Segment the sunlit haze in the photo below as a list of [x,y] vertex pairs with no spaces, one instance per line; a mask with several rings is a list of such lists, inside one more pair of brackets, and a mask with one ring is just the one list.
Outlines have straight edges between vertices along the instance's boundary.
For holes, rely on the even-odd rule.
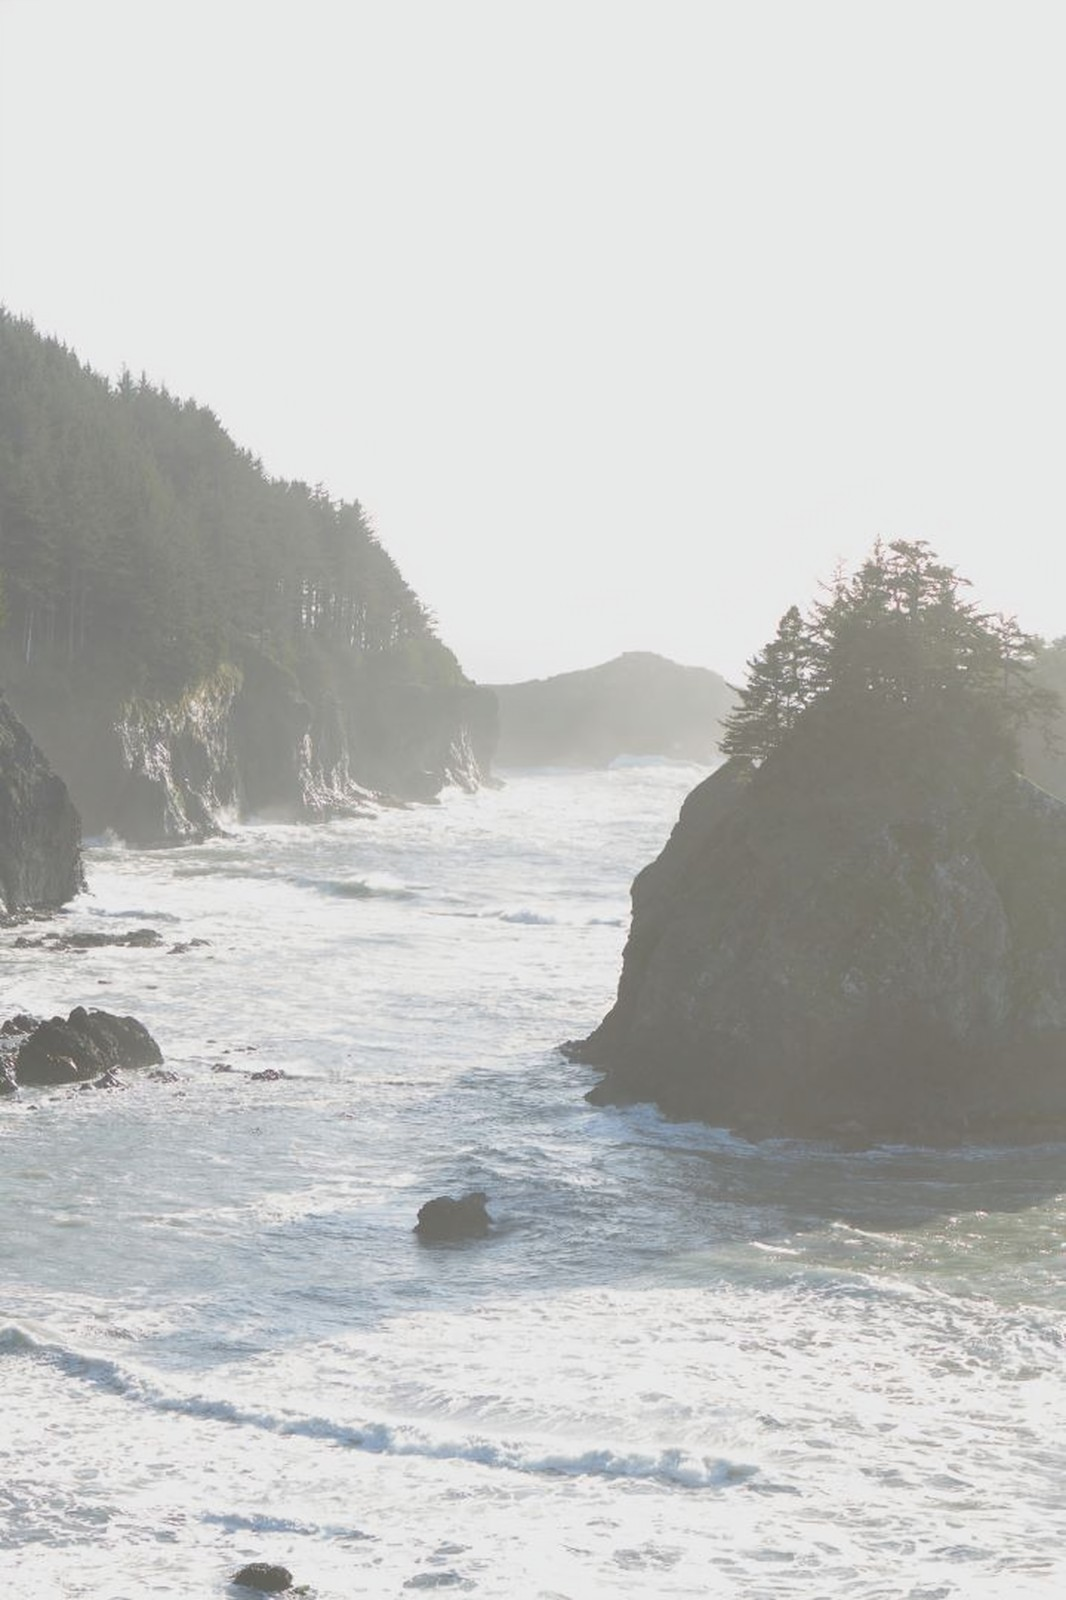
[[128,367],[208,405],[269,470],[357,499],[471,675],[486,682],[545,675],[641,648],[736,675],[787,606],[878,536],[924,538],[974,580],[976,596],[1049,637],[1066,633],[1066,602],[1055,580],[1066,512],[1063,470],[1066,252],[1059,199],[1066,134],[1061,7],[943,3],[621,3],[617,0],[288,3],[241,0],[0,0],[0,299],[109,375]]

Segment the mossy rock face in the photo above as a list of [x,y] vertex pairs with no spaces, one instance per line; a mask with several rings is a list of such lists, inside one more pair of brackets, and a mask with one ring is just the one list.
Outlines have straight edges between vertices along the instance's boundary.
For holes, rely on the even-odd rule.
[[608,1071],[594,1099],[653,1099],[667,1111],[759,1133],[940,1139],[1037,1130],[1066,1122],[1066,807],[1013,773],[1003,750],[982,748],[970,729],[946,726],[916,744],[895,724],[874,719],[844,742],[815,722],[756,769],[731,761],[690,796],[665,851],[634,883],[634,914],[616,1005],[576,1054]]

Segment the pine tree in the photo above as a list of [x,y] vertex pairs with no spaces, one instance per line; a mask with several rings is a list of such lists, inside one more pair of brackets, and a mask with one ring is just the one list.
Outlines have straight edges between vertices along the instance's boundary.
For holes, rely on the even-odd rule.
[[891,705],[907,716],[931,718],[935,712],[980,705],[988,721],[1010,742],[1027,723],[1047,727],[1059,708],[1058,696],[1032,679],[1039,642],[1022,631],[1014,618],[984,613],[962,595],[968,582],[938,558],[924,541],[879,542],[853,575],[839,569],[806,623],[795,606],[781,619],[774,639],[752,660],[736,711],[725,723],[722,750],[759,763],[789,735],[806,708],[818,700],[829,700],[842,724],[882,705]]
[[814,662],[810,631],[798,608],[794,605],[781,617],[774,639],[748,663],[748,677],[745,686],[738,690],[739,702],[737,709],[725,722],[721,747],[726,754],[761,761],[793,727],[810,699],[813,691]]

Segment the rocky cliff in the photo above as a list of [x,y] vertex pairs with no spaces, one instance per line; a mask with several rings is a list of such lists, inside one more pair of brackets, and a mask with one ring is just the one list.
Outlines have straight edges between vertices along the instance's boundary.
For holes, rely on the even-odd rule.
[[26,731],[4,701],[0,699],[0,908],[9,913],[29,909],[54,909],[72,898],[83,886],[80,852],[80,821],[63,783],[56,777]]
[[633,884],[633,918],[616,1004],[597,1030],[571,1053],[608,1070],[594,1101],[653,1100],[671,1115],[699,1118],[756,1134],[925,1139],[1031,1134],[1066,1125],[1066,806],[1011,771],[1008,752],[966,719],[930,723],[917,741],[894,709],[871,715],[842,742],[821,707],[813,707],[801,730],[758,767],[737,759],[718,770],[688,797],[667,847]]
[[493,743],[494,698],[470,683],[356,501],[335,500],[322,486],[270,478],[252,452],[237,445],[208,408],[126,375],[116,384],[82,364],[71,351],[0,308],[0,672],[11,704],[69,786],[91,834],[109,828],[141,844],[201,838],[229,815],[325,816],[364,807],[375,797],[396,801],[431,799],[449,782],[471,787],[481,779]]
[[367,678],[339,663],[318,663],[297,674],[249,647],[172,699],[135,698],[114,703],[101,697],[62,701],[22,685],[20,703],[52,760],[70,784],[90,834],[110,829],[130,842],[145,845],[188,842],[215,833],[227,818],[254,815],[297,821],[363,812],[376,804],[432,800],[448,784],[472,790],[486,779],[495,735],[495,703],[491,692],[464,683],[428,686]]

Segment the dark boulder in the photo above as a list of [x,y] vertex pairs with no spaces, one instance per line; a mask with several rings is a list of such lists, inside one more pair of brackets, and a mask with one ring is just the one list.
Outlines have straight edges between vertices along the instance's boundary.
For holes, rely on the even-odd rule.
[[158,1045],[141,1023],[133,1018],[76,1006],[66,1020],[56,1017],[40,1023],[22,1042],[15,1061],[15,1076],[19,1085],[45,1085],[94,1079],[120,1068],[132,1068],[158,1065],[164,1060]]
[[263,1562],[253,1562],[241,1568],[231,1579],[233,1585],[246,1588],[261,1593],[281,1593],[291,1588],[293,1581],[292,1574],[284,1567]]
[[620,756],[658,756],[707,762],[715,760],[721,720],[733,709],[736,694],[719,675],[705,668],[683,666],[650,652],[628,652],[605,664],[540,680],[493,686],[499,705],[499,739],[494,760],[501,766],[606,766]]
[[415,1231],[423,1241],[453,1241],[484,1236],[489,1232],[491,1220],[486,1208],[487,1195],[483,1192],[474,1190],[457,1199],[446,1196],[437,1197],[424,1204],[419,1210]]

